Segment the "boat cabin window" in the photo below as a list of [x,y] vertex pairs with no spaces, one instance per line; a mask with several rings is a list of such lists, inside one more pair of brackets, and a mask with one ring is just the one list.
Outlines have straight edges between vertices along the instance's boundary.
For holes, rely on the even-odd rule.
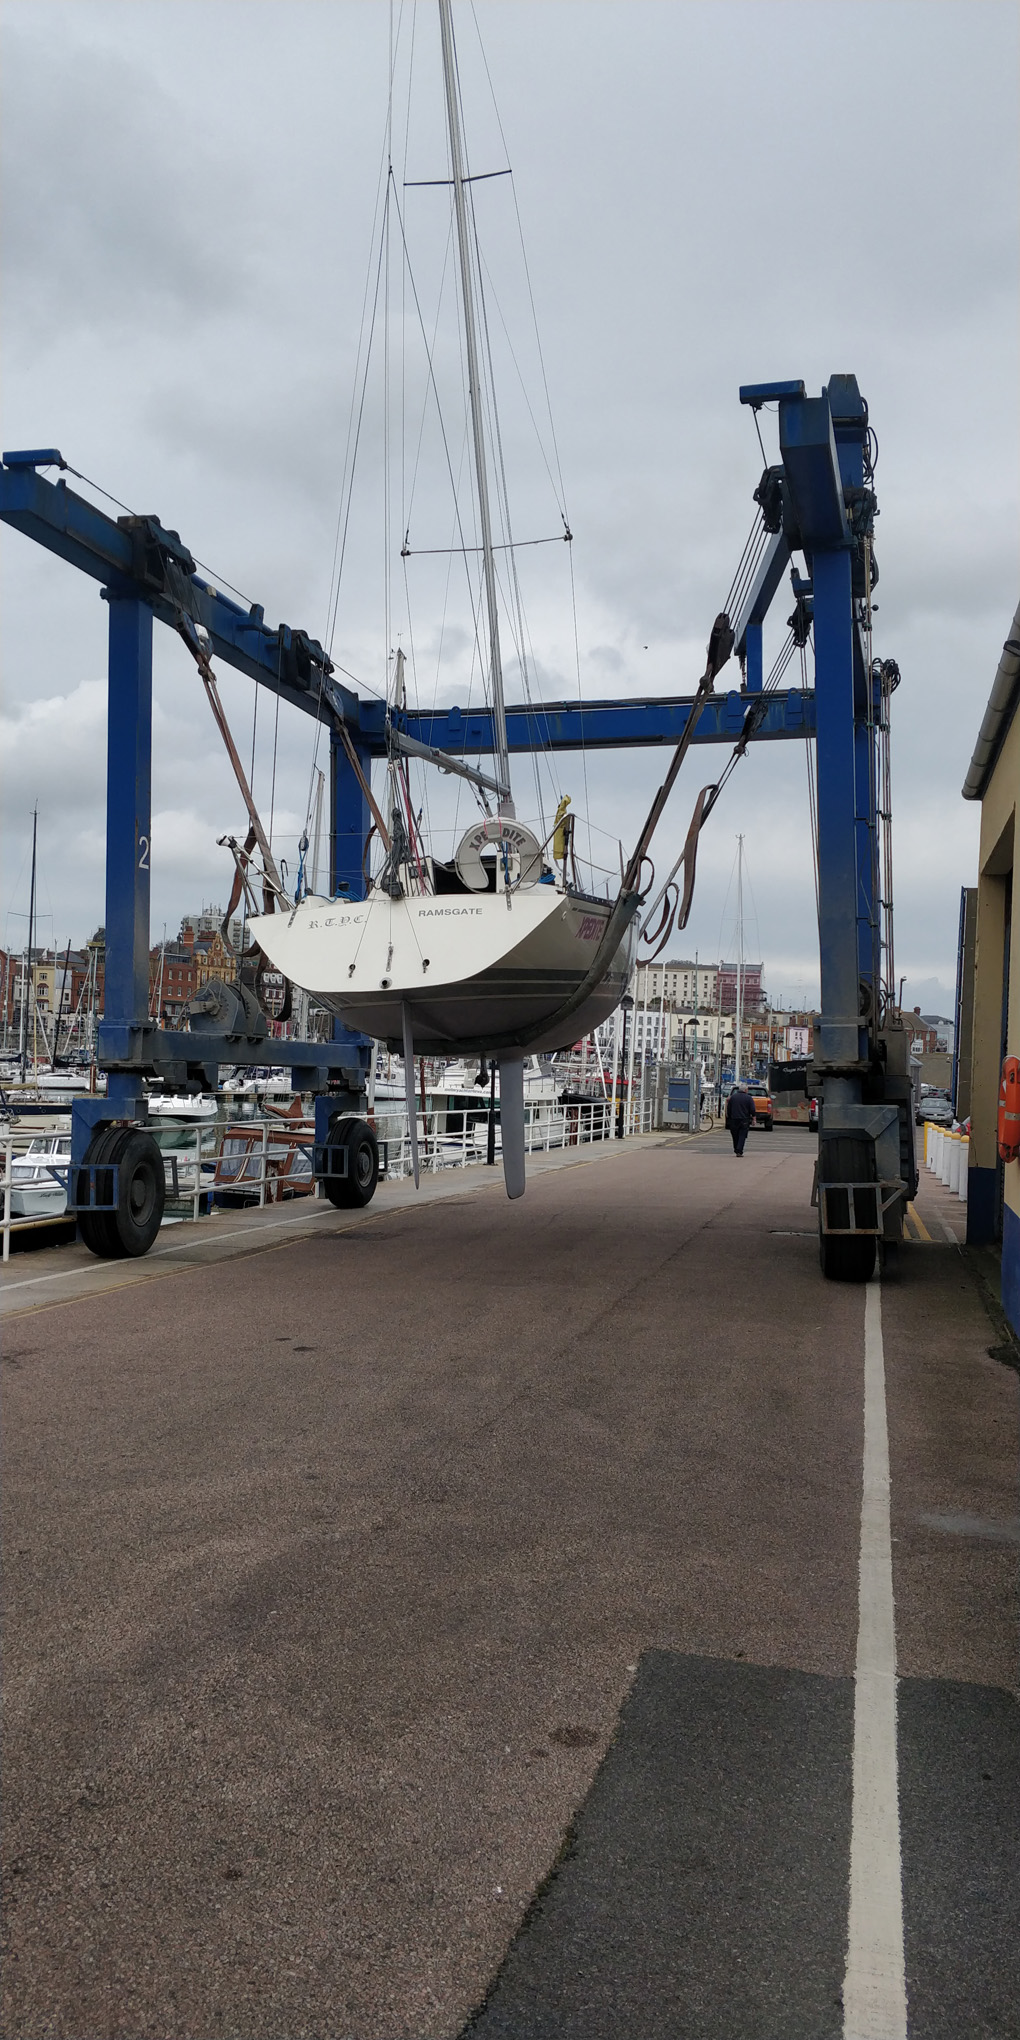
[[[432,859],[432,869],[434,890],[436,894],[451,894],[470,895],[472,890],[464,882],[457,869],[455,861],[445,862],[438,859]],[[491,893],[496,892],[496,866],[494,857],[481,859],[485,871],[487,883],[486,890]]]

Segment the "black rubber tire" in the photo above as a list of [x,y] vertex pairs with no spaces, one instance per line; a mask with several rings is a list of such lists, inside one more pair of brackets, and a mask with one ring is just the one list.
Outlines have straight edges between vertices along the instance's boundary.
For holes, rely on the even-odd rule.
[[[81,1238],[89,1251],[100,1258],[113,1258],[117,1253],[112,1211],[95,1211],[85,1202],[89,1198],[90,1182],[87,1166],[80,1170],[76,1180],[75,1201],[84,1207],[78,1211],[78,1226]],[[106,1126],[93,1135],[83,1159],[86,1165],[109,1162],[123,1128]],[[99,1173],[97,1169],[95,1180],[95,1196],[98,1202],[109,1202],[112,1192],[112,1176],[109,1172]]]
[[876,1236],[820,1235],[820,1252],[822,1272],[827,1279],[845,1282],[863,1283],[871,1279],[875,1268],[877,1241]]
[[334,1146],[344,1145],[348,1152],[348,1172],[346,1176],[322,1177],[323,1187],[329,1200],[338,1208],[365,1208],[375,1195],[379,1174],[379,1150],[374,1130],[366,1121],[355,1119],[334,1119],[329,1125],[328,1144]]
[[[863,1284],[874,1274],[877,1251],[876,1235],[824,1234],[821,1230],[821,1197],[819,1197],[819,1245],[821,1270],[826,1279]],[[832,1182],[847,1181],[868,1182],[874,1178],[874,1148],[871,1141],[853,1136],[840,1136],[820,1142],[820,1182],[822,1158],[827,1166],[826,1180]]]
[[[107,1128],[91,1143],[85,1161],[118,1165],[116,1208],[110,1211],[82,1211],[79,1222],[82,1239],[91,1252],[102,1258],[136,1258],[148,1253],[159,1232],[165,1204],[165,1173],[161,1151],[151,1135],[139,1128]],[[113,1188],[113,1169],[96,1174],[96,1194],[99,1202],[111,1199]],[[87,1195],[87,1178],[81,1189]]]

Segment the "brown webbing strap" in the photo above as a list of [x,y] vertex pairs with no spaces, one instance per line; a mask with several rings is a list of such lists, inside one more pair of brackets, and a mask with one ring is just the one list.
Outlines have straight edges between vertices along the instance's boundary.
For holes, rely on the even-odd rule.
[[387,854],[391,851],[390,836],[363,770],[356,749],[351,740],[345,725],[341,722],[339,726],[339,734],[349,761],[354,771],[369,808]]
[[733,634],[726,612],[721,612],[715,619],[709,639],[705,671],[698,686],[687,722],[678,742],[664,781],[656,796],[622,880],[621,894],[637,889],[640,868],[694,735],[703,705],[714,689],[714,679],[729,657],[733,643]]
[[232,916],[240,903],[244,886],[244,875],[249,857],[256,844],[255,830],[251,827],[243,847],[240,851],[234,848],[235,870],[230,896],[221,924],[221,936],[226,947],[233,950],[229,938],[229,924]]
[[698,838],[716,789],[711,785],[702,789],[697,800],[682,855],[681,862],[684,872],[684,885],[676,923],[677,932],[682,931],[687,925],[694,894]]

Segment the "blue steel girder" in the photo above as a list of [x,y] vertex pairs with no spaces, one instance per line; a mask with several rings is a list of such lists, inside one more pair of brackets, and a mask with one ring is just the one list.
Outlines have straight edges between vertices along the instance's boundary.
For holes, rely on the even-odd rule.
[[[266,1067],[271,1064],[321,1073],[321,1081],[331,1078],[364,1078],[368,1060],[356,1048],[365,1037],[346,1035],[342,1044],[265,1037],[255,1042],[213,1033],[167,1030],[150,1021],[123,1022],[104,1017],[99,1024],[98,1058],[101,1066],[122,1074],[110,1076],[110,1084],[130,1085],[130,1094],[138,1093],[140,1077],[153,1072],[174,1082],[184,1082],[186,1070],[220,1066]],[[106,1116],[111,1116],[108,1095]],[[314,1081],[306,1088],[317,1088]]]
[[[147,566],[142,536],[129,520],[115,520],[69,488],[65,482],[49,483],[30,463],[30,455],[4,454],[0,475],[0,519],[120,595],[134,597],[146,603],[153,616],[175,629],[178,617],[170,592],[157,584]],[[282,624],[275,629],[266,625],[260,605],[246,609],[195,572],[181,571],[173,584],[188,614],[209,632],[212,655],[269,688],[306,714],[319,714],[319,675],[332,669],[320,646],[303,632]],[[357,719],[357,696],[332,682],[346,714]],[[174,533],[163,533],[186,562],[190,557]],[[144,521],[159,529],[156,518]]]
[[[529,752],[540,746],[558,752],[676,744],[690,716],[693,697],[679,696],[664,698],[600,699],[532,705],[510,704],[505,711],[510,752]],[[432,711],[408,709],[399,716],[400,730],[435,749],[458,754],[492,753],[494,746],[491,712],[483,707],[465,711],[456,707]],[[789,690],[769,696],[755,740],[806,739],[814,734],[814,697],[811,691]],[[733,742],[740,735],[749,703],[748,695],[735,690],[714,695],[702,706],[692,744]],[[386,754],[385,711],[382,703],[361,701],[360,736],[371,756]]]
[[741,390],[741,400],[758,408],[767,401],[778,401],[784,497],[784,532],[792,551],[804,553],[809,575],[814,631],[818,798],[819,916],[822,1003],[815,1060],[832,1070],[860,1070],[870,1057],[869,1031],[860,986],[870,989],[872,1015],[877,1014],[880,971],[876,797],[876,740],[874,682],[867,668],[862,628],[860,523],[853,522],[859,510],[873,515],[875,504],[864,489],[868,412],[853,376],[837,376],[816,399],[807,396],[803,384],[752,386]]
[[[359,748],[369,757],[386,755],[385,708],[382,701],[362,698],[330,677],[328,701],[321,699],[317,675],[332,668],[317,642],[285,625],[269,628],[260,605],[247,610],[196,573],[184,574],[187,612],[209,632],[213,656],[270,688],[303,712],[334,722],[332,703],[340,710]],[[139,576],[139,546],[130,529],[60,482],[49,483],[31,462],[57,463],[56,449],[36,454],[5,454],[0,473],[0,518],[104,585],[143,601],[158,619],[175,628],[177,615],[171,597]],[[538,710],[521,703],[506,710],[511,750],[529,751],[536,741],[557,750],[676,743],[688,717],[691,696],[551,703]],[[493,749],[491,714],[453,708],[443,711],[410,711],[402,724],[407,733],[451,753]],[[755,740],[808,737],[814,733],[811,694],[795,691],[773,698]],[[739,694],[732,692],[707,703],[693,742],[727,742],[739,733],[742,715]],[[311,671],[307,684],[297,685],[284,671],[297,646],[310,653]],[[772,595],[784,565],[771,549],[764,576]],[[756,586],[756,608],[763,616],[761,575]]]
[[[109,661],[107,733],[106,938],[104,1010],[111,1023],[129,1025],[149,1007],[149,924],[151,825],[152,615],[147,605],[133,597],[115,598],[109,595]],[[132,1117],[139,1084],[128,1075],[111,1073],[108,1085],[108,1109]]]
[[[369,813],[365,790],[373,758],[386,755],[386,706],[339,685],[322,648],[302,632],[267,628],[261,607],[245,608],[201,577],[178,537],[153,519],[112,518],[61,482],[49,483],[38,467],[64,464],[54,449],[5,457],[0,474],[0,517],[103,584],[111,604],[110,857],[107,914],[114,954],[108,955],[111,989],[125,979],[109,1018],[116,1028],[148,1034],[139,958],[148,943],[147,875],[139,870],[140,841],[147,836],[151,671],[151,617],[176,627],[179,603],[209,634],[212,655],[332,726],[332,875],[335,888],[360,896]],[[783,530],[772,535],[736,623],[737,652],[745,658],[745,687],[715,696],[702,707],[694,743],[731,743],[741,735],[749,702],[762,694],[761,628],[793,550],[802,550],[815,583],[816,659],[821,641],[830,699],[822,718],[813,692],[794,689],[766,698],[754,734],[757,742],[819,736],[819,779],[840,808],[839,834],[848,811],[861,933],[854,970],[874,948],[874,844],[866,842],[874,762],[863,754],[858,723],[866,709],[869,682],[848,582],[844,609],[843,571],[854,543],[843,504],[844,487],[860,487],[868,416],[853,378],[834,378],[820,399],[807,399],[802,382],[764,385],[740,391],[742,402],[779,401],[785,501]],[[567,751],[675,744],[689,722],[691,696],[510,705],[506,714],[510,749]],[[493,752],[492,716],[487,710],[403,711],[399,723],[408,736],[450,755]],[[838,1012],[853,1006],[847,970],[840,964]],[[341,717],[360,764],[357,772],[337,736]],[[820,854],[835,872],[843,852],[829,860],[827,820]],[[125,1055],[122,1036],[117,1060],[137,1068],[137,1045]],[[118,650],[117,631],[139,638],[135,648]]]

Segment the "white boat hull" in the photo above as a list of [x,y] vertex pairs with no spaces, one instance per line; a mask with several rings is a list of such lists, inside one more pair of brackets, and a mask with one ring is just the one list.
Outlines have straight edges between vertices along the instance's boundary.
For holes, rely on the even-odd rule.
[[612,905],[539,885],[509,893],[420,896],[395,899],[379,892],[358,903],[307,898],[290,914],[253,917],[248,926],[273,966],[353,1027],[400,1050],[404,1008],[409,1012],[416,1054],[440,1054],[455,1049],[554,1050],[584,1037],[612,1013],[627,987],[638,930],[632,920],[579,1006],[571,1003],[592,969],[612,913]]
[[10,1212],[13,1217],[35,1217],[39,1218],[60,1216],[67,1208],[67,1189],[64,1183],[51,1180],[19,1184],[16,1178],[12,1182],[10,1194]]

